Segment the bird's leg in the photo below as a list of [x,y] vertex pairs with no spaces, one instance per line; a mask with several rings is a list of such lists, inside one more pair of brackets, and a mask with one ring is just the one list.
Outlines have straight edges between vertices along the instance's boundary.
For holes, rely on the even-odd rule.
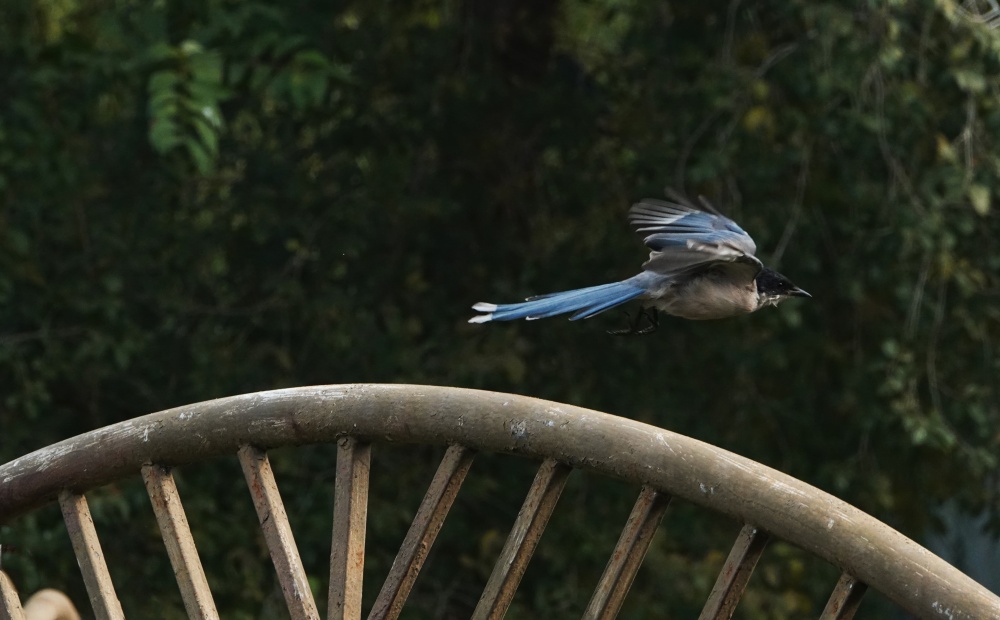
[[[640,335],[655,332],[658,325],[658,318],[656,309],[651,309],[648,313],[646,308],[640,306],[640,310],[633,319],[628,311],[623,311],[627,320],[627,327],[623,329],[609,330],[607,334],[624,336],[631,335]],[[644,317],[650,324],[642,329],[639,327]]]
[[643,308],[640,316],[645,316],[649,322],[649,325],[642,329],[634,332],[637,335],[644,335],[653,333],[657,331],[659,324],[658,311],[655,307],[647,309]]
[[626,322],[627,327],[623,329],[607,330],[608,335],[616,335],[620,336],[631,335],[635,333],[638,315],[634,321],[628,311],[622,311],[626,318],[627,324]]

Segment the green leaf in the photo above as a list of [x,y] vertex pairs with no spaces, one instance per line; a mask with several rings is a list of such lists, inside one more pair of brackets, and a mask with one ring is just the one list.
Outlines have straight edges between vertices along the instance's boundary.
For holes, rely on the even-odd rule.
[[149,103],[149,108],[152,116],[158,116],[168,115],[166,110],[176,110],[179,98],[179,94],[175,91],[171,89],[165,89],[156,92],[150,96]]
[[166,43],[156,43],[146,49],[145,57],[147,61],[153,63],[166,61],[174,56],[176,49]]
[[985,92],[987,84],[986,78],[979,72],[966,69],[957,69],[952,71],[952,74],[960,88],[967,92],[974,94]]
[[207,83],[196,80],[187,83],[187,90],[191,98],[200,104],[213,106],[218,102],[228,96],[229,91],[219,83]]
[[208,152],[214,156],[217,152],[218,144],[218,134],[214,125],[204,117],[200,116],[195,116],[191,118],[193,126],[202,144]]
[[991,205],[991,198],[989,189],[985,186],[977,184],[971,184],[966,192],[976,213],[981,216],[985,216],[989,213]]
[[178,74],[171,70],[162,70],[154,73],[150,78],[148,85],[148,92],[153,96],[165,92],[171,91],[177,86],[180,81]]
[[223,76],[223,64],[221,56],[217,53],[213,52],[199,53],[191,58],[190,63],[192,75],[196,81],[211,84],[221,84]]
[[329,66],[330,62],[324,54],[316,50],[304,50],[296,53],[294,57],[294,63],[304,67],[317,68],[325,68]]
[[198,42],[190,39],[182,42],[179,47],[180,52],[185,55],[192,56],[202,54],[204,49],[202,45]]
[[183,141],[184,146],[188,152],[197,170],[200,174],[204,175],[211,171],[214,164],[214,158],[199,141],[192,138],[188,138]]
[[151,144],[158,153],[164,154],[177,145],[180,140],[180,136],[177,126],[173,120],[168,119],[155,119],[151,122],[148,136]]
[[938,157],[944,161],[950,163],[955,163],[958,161],[958,157],[950,142],[942,134],[937,134],[936,139],[936,144]]

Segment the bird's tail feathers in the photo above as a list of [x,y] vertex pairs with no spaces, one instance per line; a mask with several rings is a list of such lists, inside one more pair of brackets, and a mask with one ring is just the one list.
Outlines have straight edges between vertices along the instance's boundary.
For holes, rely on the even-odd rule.
[[624,281],[591,287],[531,297],[527,301],[513,304],[494,304],[481,302],[474,305],[473,310],[483,313],[470,319],[469,323],[479,323],[522,319],[533,320],[573,312],[570,320],[585,319],[641,296],[646,290],[628,281]]

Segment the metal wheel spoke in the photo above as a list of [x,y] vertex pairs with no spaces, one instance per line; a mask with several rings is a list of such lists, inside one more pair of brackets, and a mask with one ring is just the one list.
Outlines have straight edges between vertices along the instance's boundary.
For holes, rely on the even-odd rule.
[[179,495],[173,475],[169,468],[151,464],[142,467],[142,476],[152,504],[157,521],[189,618],[210,620],[219,618],[203,567]]
[[475,454],[473,450],[460,446],[450,446],[446,452],[426,492],[369,616],[370,620],[394,619],[398,617],[409,593],[471,466]]
[[328,619],[357,619],[361,617],[361,603],[370,465],[370,445],[346,436],[338,441],[331,555],[331,565],[328,598]]
[[594,592],[583,617],[587,619],[610,619],[616,616],[639,569],[654,535],[670,502],[671,497],[647,486],[641,490],[600,580]]
[[489,580],[473,615],[474,620],[502,618],[510,604],[521,578],[546,526],[564,487],[571,467],[548,458],[540,466]]
[[276,570],[280,585],[291,616],[295,620],[318,620],[319,616],[297,548],[282,500],[266,452],[253,446],[245,445],[239,449],[238,455],[257,513],[262,532]]
[[846,572],[840,577],[821,615],[819,620],[851,620],[855,614],[867,589],[867,585],[857,580]]
[[729,620],[732,616],[755,568],[769,540],[768,534],[755,526],[747,524],[741,530],[736,540],[700,615],[698,620]]
[[115,592],[86,499],[83,495],[63,491],[59,496],[59,501],[72,544],[96,618],[100,620],[123,619],[124,614]]
[[10,579],[3,571],[0,571],[0,620],[24,620],[25,617],[18,593]]

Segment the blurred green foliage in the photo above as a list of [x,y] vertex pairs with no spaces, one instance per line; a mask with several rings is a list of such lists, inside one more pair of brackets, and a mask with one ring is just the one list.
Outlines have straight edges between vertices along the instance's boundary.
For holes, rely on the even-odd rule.
[[[228,1],[9,0],[0,14],[0,462],[99,426],[172,406],[249,391],[315,383],[406,382],[478,387],[533,395],[640,419],[734,450],[828,490],[917,537],[934,527],[933,509],[949,498],[998,522],[1000,226],[995,206],[1000,178],[1000,35],[963,17],[952,0],[843,3],[823,0],[640,3],[633,0],[540,0],[296,3]],[[719,323],[666,322],[652,338],[607,337],[623,318],[614,312],[590,321],[467,325],[472,302],[507,300],[628,277],[645,257],[623,220],[632,200],[661,194],[665,185],[709,197],[753,234],[764,258],[814,295],[814,300]],[[480,456],[412,598],[413,617],[467,618],[531,478],[530,463]],[[228,461],[178,475],[219,605],[232,618],[271,617],[283,608],[238,468]],[[634,497],[634,490],[575,476],[512,610],[512,617],[562,617],[580,613]],[[689,617],[705,597],[738,526],[680,506],[672,509],[626,605],[628,618]],[[138,480],[99,491],[92,500],[125,609],[135,617],[181,617],[180,599],[170,586],[150,592],[148,582],[172,579],[144,492]],[[375,452],[366,599],[371,602],[440,453],[432,449]],[[274,456],[315,591],[324,593],[334,452],[319,447]],[[813,616],[837,574],[780,544],[768,554],[740,611],[747,619]],[[0,530],[17,548],[3,562],[23,591],[59,585],[86,601],[56,510],[43,510]]]

